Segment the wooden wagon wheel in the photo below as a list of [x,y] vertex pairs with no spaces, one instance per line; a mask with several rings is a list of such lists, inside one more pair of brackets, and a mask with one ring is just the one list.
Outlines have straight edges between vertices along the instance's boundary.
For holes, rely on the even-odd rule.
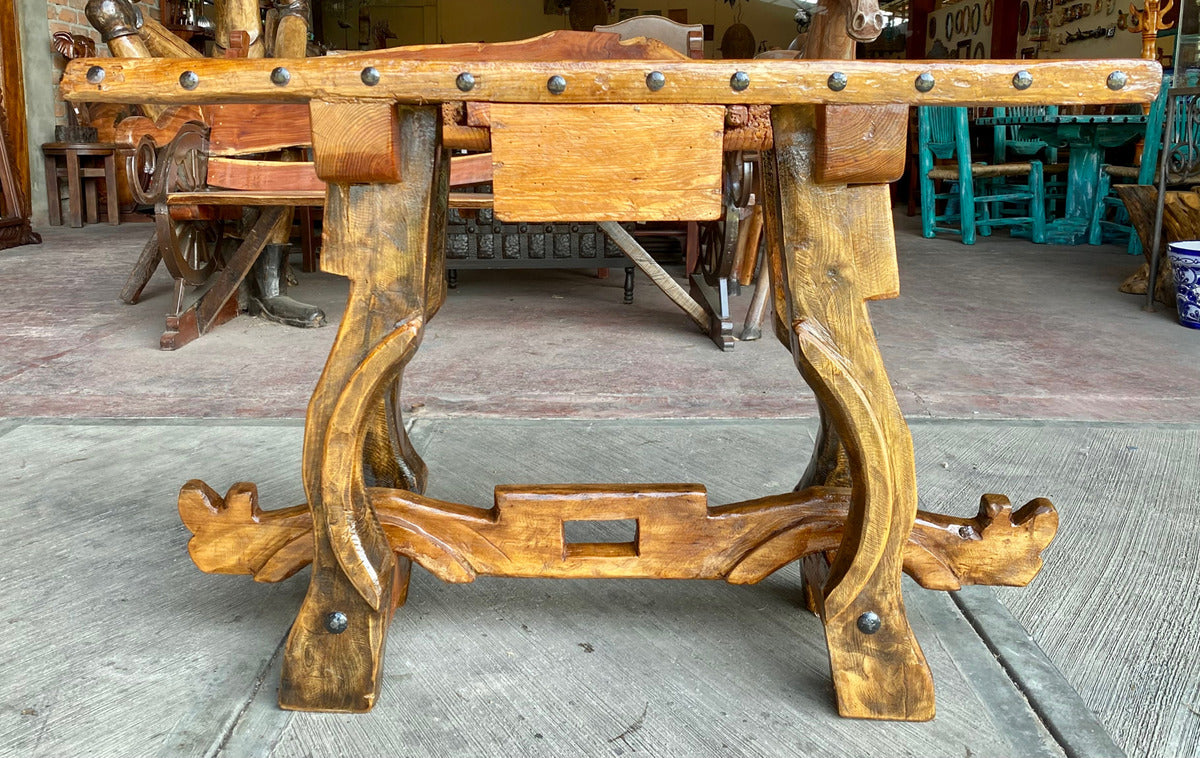
[[699,268],[708,284],[715,285],[719,279],[730,277],[733,268],[739,230],[740,210],[749,204],[753,186],[753,164],[745,160],[741,151],[724,153],[722,189],[724,205],[723,218],[714,221],[700,222],[699,227]]
[[126,155],[126,171],[132,196],[136,204],[154,206],[162,197],[162,172],[157,171],[160,150],[149,135],[143,135],[132,152]]
[[191,285],[203,284],[219,261],[218,253],[223,237],[223,221],[188,216],[180,206],[174,213],[166,201],[168,193],[195,191],[204,188],[207,174],[207,140],[205,128],[199,125],[188,125],[182,128],[170,145],[158,155],[155,171],[155,218],[159,249],[164,263],[174,277]]

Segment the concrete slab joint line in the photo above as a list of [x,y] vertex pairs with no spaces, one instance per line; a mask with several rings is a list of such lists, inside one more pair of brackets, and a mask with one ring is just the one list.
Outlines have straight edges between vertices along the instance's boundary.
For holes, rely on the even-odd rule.
[[[249,717],[248,712],[259,698],[259,694],[265,689],[272,702],[277,690],[275,684],[279,678],[282,656],[286,640],[285,634],[266,663],[259,672],[242,706],[229,721],[226,727],[219,735],[219,739],[205,755],[205,758],[217,758],[224,755],[239,755],[244,753],[227,753],[226,750],[235,733]],[[280,729],[269,735],[255,733],[259,740],[256,749],[260,755],[270,755],[273,750],[287,718],[287,714],[276,707],[271,722],[279,722]]]
[[968,587],[951,594],[955,603],[1027,699],[1030,705],[1070,758],[1126,758],[1126,754],[1112,739],[1080,696],[1029,635],[987,587]]

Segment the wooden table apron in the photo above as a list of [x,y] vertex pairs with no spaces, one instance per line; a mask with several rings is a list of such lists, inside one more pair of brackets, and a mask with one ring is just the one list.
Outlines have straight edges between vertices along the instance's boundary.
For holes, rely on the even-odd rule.
[[[303,457],[305,505],[261,511],[254,484],[236,484],[222,497],[202,482],[188,481],[179,494],[180,515],[193,534],[188,551],[202,570],[279,581],[313,563],[308,591],[286,644],[279,700],[284,709],[369,711],[379,694],[386,627],[406,596],[412,561],[446,581],[469,582],[477,576],[709,578],[751,584],[802,558],[810,602],[823,619],[839,713],[851,717],[923,720],[934,717],[933,679],[905,615],[900,580],[904,572],[926,587],[950,591],[966,584],[1026,585],[1041,568],[1040,554],[1057,530],[1057,512],[1039,497],[1015,512],[1003,496],[984,495],[976,518],[956,518],[918,511],[912,441],[888,379],[867,313],[867,301],[898,296],[896,251],[886,179],[830,180],[830,165],[880,141],[875,116],[904,119],[906,104],[988,102],[1019,105],[1061,88],[1088,102],[1148,102],[1162,78],[1157,64],[1106,61],[1087,64],[1028,63],[1035,89],[1016,87],[1018,64],[730,61],[743,69],[731,77],[728,62],[653,62],[667,80],[687,84],[654,92],[639,61],[568,62],[570,85],[548,96],[546,75],[562,63],[445,63],[342,56],[320,61],[289,61],[291,76],[263,86],[271,63],[100,59],[72,61],[62,83],[68,99],[147,100],[145,81],[201,81],[196,100],[310,101],[315,169],[327,185],[322,268],[350,279],[349,303],[307,413]],[[424,498],[427,469],[406,435],[398,403],[403,372],[446,294],[443,270],[449,171],[439,107],[423,102],[462,99],[462,71],[478,65],[484,73],[469,99],[557,108],[613,121],[593,133],[603,143],[652,113],[674,119],[670,105],[690,109],[720,155],[721,112],[710,105],[734,101],[769,104],[774,148],[763,152],[761,196],[776,332],[819,401],[820,431],[808,468],[793,492],[712,507],[701,484],[498,486],[491,509]],[[565,538],[565,523],[580,520],[636,520],[636,537],[628,543],[576,544]],[[593,172],[584,153],[571,178],[601,177],[577,206],[586,222],[589,200],[613,215],[618,172]],[[689,171],[679,187],[700,194],[715,191]],[[193,97],[169,88],[152,96],[164,102]],[[855,108],[820,110],[843,99]],[[877,112],[854,104],[883,103]],[[521,115],[510,107],[507,127]],[[903,163],[903,139],[894,149]]]
[[1102,160],[1106,149],[1119,147],[1144,134],[1147,120],[1145,115],[1078,116],[1066,115],[1032,115],[982,118],[975,122],[981,126],[1020,126],[1023,131],[1055,147],[1069,147],[1067,190],[1064,217],[1048,224],[1047,241],[1058,244],[1079,244],[1088,238]]

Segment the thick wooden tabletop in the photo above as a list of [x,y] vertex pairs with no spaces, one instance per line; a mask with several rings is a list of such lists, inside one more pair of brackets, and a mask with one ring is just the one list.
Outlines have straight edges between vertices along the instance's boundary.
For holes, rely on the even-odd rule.
[[1098,103],[1149,103],[1158,93],[1163,77],[1159,63],[1140,59],[1077,61],[1002,61],[694,60],[575,60],[545,61],[415,60],[372,52],[304,59],[76,59],[69,64],[61,83],[66,100],[150,104],[197,104],[245,102],[386,101],[415,104],[460,101],[514,103],[739,104],[814,104],[1015,105]]

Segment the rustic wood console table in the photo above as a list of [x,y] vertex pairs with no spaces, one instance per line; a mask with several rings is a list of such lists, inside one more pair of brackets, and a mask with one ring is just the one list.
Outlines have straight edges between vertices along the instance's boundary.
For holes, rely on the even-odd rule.
[[[310,105],[316,171],[326,181],[324,269],[351,279],[350,301],[306,418],[303,464],[306,505],[261,512],[253,484],[236,484],[223,498],[198,480],[184,485],[178,507],[193,536],[189,551],[201,569],[277,582],[312,562],[311,585],[287,641],[280,704],[293,710],[366,711],[376,701],[386,631],[395,608],[404,603],[412,561],[448,582],[470,582],[477,576],[708,578],[750,584],[802,558],[811,598],[824,623],[839,711],[849,717],[923,720],[935,713],[931,674],[906,618],[900,582],[903,571],[931,589],[955,589],[964,584],[1027,584],[1058,525],[1053,505],[1039,498],[1013,513],[1005,497],[985,495],[977,518],[951,518],[918,511],[912,445],[869,324],[866,301],[898,295],[897,267],[887,186],[904,160],[903,123],[910,104],[1147,103],[1162,82],[1159,65],[1145,61],[972,62],[740,61],[435,61],[357,54],[296,60],[98,59],[72,61],[61,84],[71,100],[143,103],[301,102]],[[769,106],[773,145],[762,155],[764,207],[777,331],[821,404],[821,432],[811,462],[796,491],[730,505],[710,507],[700,484],[498,487],[491,509],[424,498],[426,470],[395,412],[402,374],[445,296],[443,241],[448,189],[439,104],[452,101],[491,103],[496,216],[524,221],[714,219],[721,211],[720,168],[726,107]],[[564,537],[565,522],[635,519],[638,531],[629,543],[577,544]]]

